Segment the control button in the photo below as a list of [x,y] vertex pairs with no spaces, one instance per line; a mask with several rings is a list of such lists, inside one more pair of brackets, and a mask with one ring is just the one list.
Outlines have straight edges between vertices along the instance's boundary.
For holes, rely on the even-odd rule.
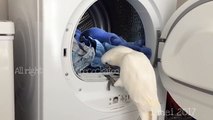
[[120,99],[123,103],[125,99],[126,98],[122,95]]
[[114,97],[113,100],[113,104],[119,103],[117,102],[119,101],[118,97]]

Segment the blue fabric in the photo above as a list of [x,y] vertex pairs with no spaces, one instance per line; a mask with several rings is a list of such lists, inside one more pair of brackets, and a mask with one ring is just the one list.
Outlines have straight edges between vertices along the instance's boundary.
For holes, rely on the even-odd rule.
[[144,53],[150,60],[152,53],[151,49],[146,47],[142,47],[130,44],[121,44],[121,45],[134,49],[132,50],[136,50],[136,51]]
[[75,41],[76,40],[79,42],[81,34],[82,34],[80,30],[77,29],[74,37],[75,37]]
[[145,40],[140,39],[142,40],[137,40],[133,42],[128,42],[128,44],[137,46],[142,47],[140,46],[145,46]]
[[96,39],[100,41],[102,43],[106,42],[112,44],[110,40],[116,39],[116,38],[120,39],[119,38],[116,34],[112,33],[109,33],[99,28],[93,27],[95,28],[91,28],[83,32],[82,33],[80,37],[80,42],[85,42],[85,37],[87,40],[89,36],[92,38]]
[[106,52],[104,47],[101,42],[95,39],[90,38],[92,42],[93,40],[95,43],[95,57],[91,64],[92,67],[103,67],[103,65],[101,61],[101,59],[102,55]]
[[115,46],[122,45],[130,48],[137,51],[142,52],[149,58],[151,58],[152,53],[150,48],[144,47],[145,43],[145,41],[143,40],[137,40],[134,42],[129,42],[131,43],[125,42],[127,41],[113,33],[110,33],[103,30],[99,28],[93,27],[95,28],[91,28],[83,32],[82,33],[80,37],[80,42],[84,42],[86,45],[90,45],[90,41],[88,40],[89,38],[90,37],[99,41],[103,44],[103,43],[107,43]]
[[103,42],[103,45],[106,51],[107,51],[115,47],[117,46],[115,46],[105,42],[104,44]]
[[120,45],[122,43],[127,43],[124,39],[120,37],[113,33],[107,32],[99,28],[93,27],[95,28],[91,28],[83,32],[82,33],[80,37],[80,42],[83,42],[87,44],[85,45],[89,45],[88,39],[89,39],[90,36],[91,38],[99,40],[102,43],[108,43],[114,45]]
[[[91,67],[98,68],[96,67],[101,67],[105,66],[101,63],[101,58],[104,53],[116,46],[121,45],[128,47],[132,49],[143,53],[149,58],[151,58],[152,53],[151,49],[144,46],[145,44],[145,40],[137,40],[133,42],[128,42],[121,37],[120,37],[113,33],[107,32],[101,29],[94,27],[95,28],[91,28],[82,32],[80,30],[76,30],[76,32],[75,37],[78,43],[79,47],[79,49],[82,49],[82,44],[89,47],[89,48],[86,49],[91,51],[88,53],[90,57],[91,58],[84,61],[88,64],[83,64],[83,67],[81,64],[81,68],[86,68],[85,67],[86,65],[89,66],[88,63],[90,62]],[[92,50],[93,47],[94,48],[95,54],[94,56],[92,52],[91,52]],[[79,64],[73,64],[76,66]],[[93,59],[91,59],[92,57],[93,55]]]

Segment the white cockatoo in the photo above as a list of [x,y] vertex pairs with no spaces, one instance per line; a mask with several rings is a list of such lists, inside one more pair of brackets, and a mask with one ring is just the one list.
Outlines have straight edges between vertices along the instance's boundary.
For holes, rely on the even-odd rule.
[[120,78],[115,82],[114,86],[124,87],[126,89],[132,100],[135,104],[136,105],[142,120],[157,120],[158,112],[160,112],[161,108],[160,103],[158,99],[157,91],[156,78],[154,70],[149,60],[143,53],[135,51],[129,48],[122,46],[117,46],[104,54],[101,59],[103,64],[108,64],[114,66],[119,66],[120,68]]

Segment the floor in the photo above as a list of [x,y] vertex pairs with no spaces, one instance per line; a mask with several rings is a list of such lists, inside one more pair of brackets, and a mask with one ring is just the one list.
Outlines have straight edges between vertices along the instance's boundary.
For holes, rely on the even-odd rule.
[[167,98],[166,113],[166,115],[165,120],[197,120],[195,119],[189,115],[182,109],[180,107],[172,98],[168,93]]

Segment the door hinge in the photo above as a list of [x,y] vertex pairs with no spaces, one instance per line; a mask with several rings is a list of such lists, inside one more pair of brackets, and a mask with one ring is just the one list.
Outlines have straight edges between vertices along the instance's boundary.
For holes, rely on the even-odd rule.
[[157,58],[157,62],[161,62],[161,58]]
[[157,30],[157,35],[158,45],[160,41],[161,42],[164,42],[165,44],[166,40],[165,38],[161,38],[161,31],[159,30]]
[[165,40],[163,39],[161,39],[161,31],[159,30],[157,30],[157,42],[156,49],[155,58],[153,66],[156,67],[157,67],[159,61],[160,63],[161,59],[157,57],[159,56],[158,55],[159,43],[161,42],[165,42]]
[[166,41],[166,39],[159,38],[158,41],[159,42],[161,42],[165,43]]

